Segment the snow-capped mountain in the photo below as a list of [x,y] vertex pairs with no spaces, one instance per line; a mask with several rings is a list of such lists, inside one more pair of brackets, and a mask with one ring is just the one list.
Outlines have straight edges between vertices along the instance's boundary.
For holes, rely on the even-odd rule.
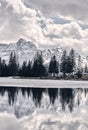
[[[33,59],[37,52],[41,52],[44,60],[45,65],[46,64],[48,64],[52,56],[55,55],[58,61],[60,61],[63,51],[63,49],[62,48],[58,46],[59,47],[55,47],[51,48],[52,47],[42,48],[38,47],[36,44],[30,41],[28,41],[22,38],[20,38],[16,43],[4,44],[0,44],[0,57],[6,61],[8,64],[10,54],[11,52],[15,52],[18,62],[21,64],[22,64],[24,60],[25,61],[33,60]],[[83,67],[87,62],[87,58],[82,56],[81,60]],[[77,62],[78,61],[79,55],[78,53],[75,53],[76,57]]]
[[21,38],[22,39],[19,39],[16,43],[4,44],[0,44],[0,54],[1,58],[5,60],[7,63],[9,59],[9,57],[11,52],[15,52],[16,55],[19,62],[22,63],[22,62],[27,60],[33,58],[33,55],[34,57],[36,50],[37,52],[37,46],[33,43],[31,41],[27,41]]
[[26,41],[26,40],[22,38],[20,39],[15,43],[5,44],[0,44],[0,57],[8,62],[9,58],[11,52],[15,52],[17,57],[17,59],[21,65],[23,62],[24,61],[33,60],[33,59],[37,52],[41,52],[43,56],[45,64],[46,63],[48,63],[51,57],[55,54],[57,58],[58,61],[61,57],[63,50],[59,47],[51,49],[49,48],[46,49],[37,47],[37,45],[30,41]]

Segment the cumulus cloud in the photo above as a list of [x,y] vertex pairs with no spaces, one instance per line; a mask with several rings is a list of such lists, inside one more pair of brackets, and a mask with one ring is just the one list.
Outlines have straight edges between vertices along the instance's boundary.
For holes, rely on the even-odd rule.
[[71,23],[62,24],[64,25],[58,24],[50,23],[46,25],[46,27],[44,29],[44,33],[48,40],[50,40],[49,43],[51,42],[52,45],[56,45],[55,44],[60,46],[64,48],[71,49],[69,48],[74,48],[76,51],[80,53],[81,51],[83,55],[87,55],[87,50],[88,50],[87,46],[88,42],[88,29],[83,30],[80,25],[75,22],[69,22]]
[[36,8],[38,8],[43,11],[44,14],[48,16],[48,15],[55,16],[56,14],[64,16],[69,18],[70,19],[74,19],[79,21],[83,21],[87,23],[88,23],[88,12],[87,14],[88,10],[88,5],[87,7],[88,3],[88,0],[85,0],[85,2],[82,0],[73,0],[75,1],[69,0],[55,0],[51,2],[51,0],[46,1],[48,0],[23,0],[26,6],[30,5],[30,1],[33,5],[35,5]]
[[[37,0],[4,0],[0,0],[0,42],[12,42],[16,41],[21,37],[28,39],[39,45],[46,46],[44,45],[53,46],[58,46],[70,48],[75,48],[78,52],[80,48],[81,50],[81,52],[86,55],[87,55],[87,51],[88,35],[88,30],[87,28],[83,29],[79,24],[79,23],[74,20],[75,21],[69,21],[65,22],[62,18],[62,21],[64,21],[62,25],[62,23],[55,22],[55,19],[49,18],[49,16],[48,17],[44,16],[44,10],[48,11],[47,14],[53,14],[52,13],[54,12],[51,11],[57,11],[55,12],[62,13],[64,18],[65,14],[67,18],[68,16],[72,16],[70,17],[74,18],[76,18],[76,13],[78,17],[79,16],[75,11],[75,14],[74,17],[73,16],[72,12],[74,13],[74,11],[72,11],[71,10],[71,4],[78,6],[82,6],[79,4],[79,0],[74,0],[73,2],[70,0],[62,1],[64,0],[60,1],[55,0],[54,3],[49,0],[50,1],[42,0],[43,1]],[[41,10],[38,10],[34,9],[35,6]],[[87,3],[87,1],[86,0],[82,8],[84,7],[85,3]],[[83,20],[87,20],[88,19],[83,18]],[[60,7],[62,11],[60,12]],[[67,11],[68,10],[69,10],[68,13],[66,13]],[[79,14],[81,15],[80,18],[82,15],[82,13]],[[86,14],[84,14],[84,18],[85,17]],[[58,8],[56,7],[58,4]],[[81,4],[82,3],[82,0],[81,0]],[[40,11],[43,11],[43,14],[42,12]],[[69,8],[64,8],[67,7]],[[63,5],[63,9],[62,7]]]
[[0,130],[28,130],[26,129],[25,129],[14,115],[5,113],[0,113]]
[[82,30],[80,26],[76,23],[74,22],[70,22],[72,23],[67,23],[63,25],[59,24],[53,24],[55,23],[51,24],[48,24],[46,28],[47,28],[47,33],[51,35],[52,34],[56,35],[61,38],[65,37],[64,38],[66,37],[67,38],[80,39],[86,36],[86,35],[85,31]]
[[4,1],[0,0],[1,5],[0,8],[0,26],[1,24],[0,33],[0,40],[7,40],[8,38],[8,41],[12,39],[13,40],[15,40],[27,33],[28,29],[31,33],[35,31],[32,30],[38,30],[36,29],[40,27],[38,25],[37,27],[36,21],[37,23],[36,16],[36,11],[32,9],[28,8],[28,10],[21,1],[22,0],[6,0]]

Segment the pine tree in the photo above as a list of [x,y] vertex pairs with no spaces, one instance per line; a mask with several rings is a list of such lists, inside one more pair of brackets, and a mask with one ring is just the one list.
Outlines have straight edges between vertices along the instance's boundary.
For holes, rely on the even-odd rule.
[[13,59],[13,76],[16,76],[18,72],[18,67],[17,63],[16,54],[14,52]]
[[34,59],[34,62],[32,68],[32,75],[33,77],[37,77],[38,75],[38,63],[37,59]]
[[68,56],[67,55],[66,61],[65,65],[66,63],[66,73],[68,73],[68,74],[73,72],[73,66],[71,58]]
[[49,73],[52,75],[53,63],[53,61],[52,58],[49,64]]
[[27,63],[28,62],[24,61],[21,69],[20,70],[20,76],[25,77],[27,77]]
[[6,63],[4,59],[1,64],[1,72],[2,72],[1,76],[3,77],[8,76],[8,65],[7,67]]
[[11,51],[9,62],[9,66],[8,64],[9,68],[9,75],[12,76],[16,76],[17,74],[18,68],[16,60],[16,56],[14,52],[13,54]]
[[2,76],[2,61],[0,57],[0,76]]
[[32,73],[31,71],[33,70],[31,70],[32,68],[31,64],[30,59],[27,66],[27,77],[31,77]]
[[43,63],[43,61],[42,54],[37,53],[35,59],[34,57],[34,62],[32,68],[32,76],[37,77],[41,77],[46,76],[46,69]]
[[61,59],[60,70],[63,74],[64,78],[66,76],[67,70],[67,64],[68,66],[67,61],[67,51],[65,50],[64,49],[63,54]]
[[82,73],[82,63],[81,56],[79,54],[78,61],[77,71],[81,71]]
[[88,73],[88,67],[86,63],[85,65],[84,72],[87,73]]
[[60,70],[63,74],[64,78],[65,77],[67,72],[69,74],[74,72],[75,70],[75,51],[72,49],[69,54],[69,56],[68,56],[66,51],[67,50],[63,51],[63,54],[61,60]]
[[69,70],[70,68],[70,73],[74,72],[75,70],[75,52],[72,48],[69,54],[70,61],[70,65],[71,63]]
[[55,56],[54,55],[51,59],[51,60],[49,64],[49,74],[50,72],[52,76],[53,73],[53,76],[58,75],[59,71],[59,63],[57,61]]

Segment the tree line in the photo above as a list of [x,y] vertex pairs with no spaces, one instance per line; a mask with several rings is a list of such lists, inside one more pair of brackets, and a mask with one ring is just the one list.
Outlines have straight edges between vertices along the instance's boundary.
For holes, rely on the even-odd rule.
[[[7,65],[4,59],[3,61],[0,57],[0,76],[2,77],[11,76],[15,77],[13,76],[28,77],[47,77],[51,76],[54,77],[58,77],[59,74],[62,74],[64,78],[65,78],[67,74],[70,75],[68,74],[74,75],[75,72],[80,76],[82,72],[82,68],[80,66],[81,60],[78,61],[79,63],[78,69],[76,65],[75,52],[72,48],[69,53],[69,55],[66,50],[64,50],[60,61],[59,62],[59,58],[58,60],[55,55],[52,57],[49,63],[49,65],[45,65],[43,60],[42,53],[39,53],[37,52],[36,56],[35,56],[33,61],[31,61],[29,60],[28,64],[25,60],[21,66],[20,65],[17,61],[17,58],[15,53],[11,52],[9,59],[9,61]],[[87,67],[85,64],[85,71],[87,71]]]

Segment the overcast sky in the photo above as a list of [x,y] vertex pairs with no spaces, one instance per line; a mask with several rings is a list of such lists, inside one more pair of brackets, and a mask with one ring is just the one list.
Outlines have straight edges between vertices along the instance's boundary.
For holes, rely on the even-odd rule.
[[55,1],[47,0],[0,0],[0,42],[14,42],[18,40],[21,37],[25,38],[34,42],[39,45],[56,45],[70,47],[72,47],[78,50],[80,49],[83,54],[87,55],[88,47],[88,0],[62,0],[53,0]]

